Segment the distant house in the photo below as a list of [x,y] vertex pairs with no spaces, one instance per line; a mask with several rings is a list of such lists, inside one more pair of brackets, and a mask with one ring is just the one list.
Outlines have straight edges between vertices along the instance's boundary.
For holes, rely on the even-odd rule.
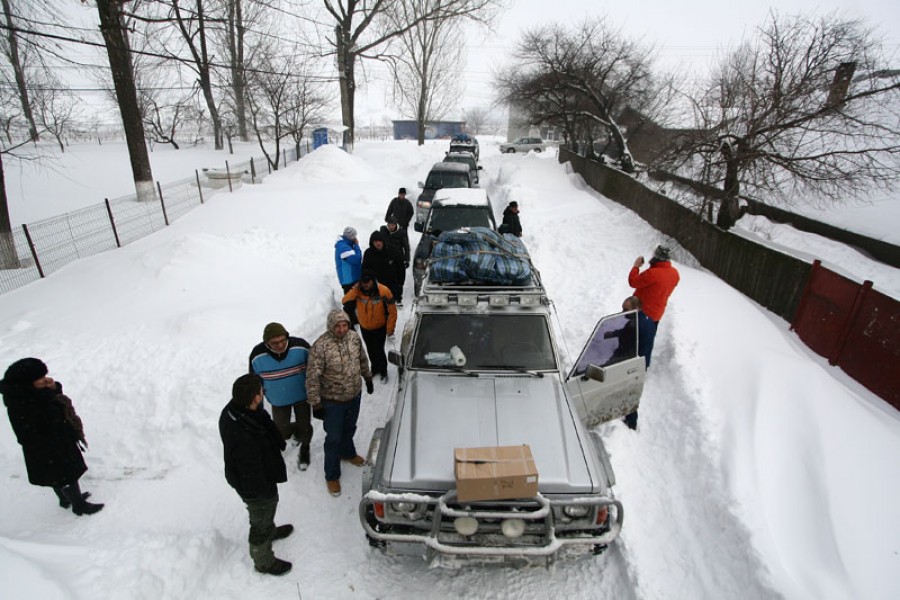
[[[447,139],[456,134],[463,133],[465,130],[466,121],[426,121],[425,126],[425,139]],[[418,139],[418,134],[417,121],[413,120],[393,120],[394,139],[398,140],[409,139]]]

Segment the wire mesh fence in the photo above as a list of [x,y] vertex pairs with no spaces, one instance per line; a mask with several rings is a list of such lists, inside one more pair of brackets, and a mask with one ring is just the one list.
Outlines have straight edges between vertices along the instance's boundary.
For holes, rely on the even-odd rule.
[[[195,172],[194,177],[164,184],[157,182],[155,200],[139,201],[136,194],[114,199],[14,228],[7,237],[0,232],[0,293],[7,292],[49,275],[75,260],[122,246],[162,229],[218,193],[233,191],[242,184],[258,184],[274,170],[264,155],[231,165],[227,160],[224,169],[205,169]],[[281,169],[311,151],[309,143],[284,149],[270,157]]]

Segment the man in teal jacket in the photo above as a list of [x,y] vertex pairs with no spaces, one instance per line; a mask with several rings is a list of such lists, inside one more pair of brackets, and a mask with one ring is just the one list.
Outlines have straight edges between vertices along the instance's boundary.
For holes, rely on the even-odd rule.
[[[285,440],[293,438],[295,443],[300,445],[298,456],[298,467],[302,472],[308,468],[310,459],[310,442],[313,434],[310,407],[307,402],[306,381],[307,364],[310,346],[305,339],[290,336],[282,324],[273,322],[265,326],[263,334],[263,342],[254,347],[249,357],[249,372],[260,376],[263,383],[265,396],[271,405],[273,421]],[[292,411],[295,416],[295,423],[291,423]]]

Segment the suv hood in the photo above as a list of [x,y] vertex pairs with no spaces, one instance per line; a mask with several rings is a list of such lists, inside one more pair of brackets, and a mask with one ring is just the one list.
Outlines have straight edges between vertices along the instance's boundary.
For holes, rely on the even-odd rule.
[[589,493],[599,491],[598,478],[592,476],[580,444],[592,444],[590,439],[579,441],[580,428],[576,427],[575,416],[569,409],[558,374],[547,374],[542,378],[525,375],[489,376],[472,377],[454,374],[411,371],[407,377],[395,448],[388,454],[384,472],[387,485],[392,488],[429,491],[455,488],[453,450],[458,447],[478,447],[529,444],[539,473],[539,490],[543,493]]

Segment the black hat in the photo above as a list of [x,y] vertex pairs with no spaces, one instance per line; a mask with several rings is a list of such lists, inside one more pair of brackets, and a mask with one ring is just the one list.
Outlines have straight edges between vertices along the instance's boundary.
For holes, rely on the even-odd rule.
[[407,192],[407,191],[405,187],[402,187],[398,189],[398,194],[406,194]]
[[387,217],[386,222],[386,223],[391,224],[399,224],[398,219],[392,214]]
[[38,380],[46,376],[48,372],[48,368],[40,359],[34,358],[25,358],[17,361],[8,367],[4,376],[4,381],[10,385],[29,385]]
[[360,282],[376,281],[376,277],[374,271],[367,269],[362,272],[360,279]]
[[509,207],[513,207],[517,208],[518,206],[518,205],[517,201],[510,201],[508,205]]

